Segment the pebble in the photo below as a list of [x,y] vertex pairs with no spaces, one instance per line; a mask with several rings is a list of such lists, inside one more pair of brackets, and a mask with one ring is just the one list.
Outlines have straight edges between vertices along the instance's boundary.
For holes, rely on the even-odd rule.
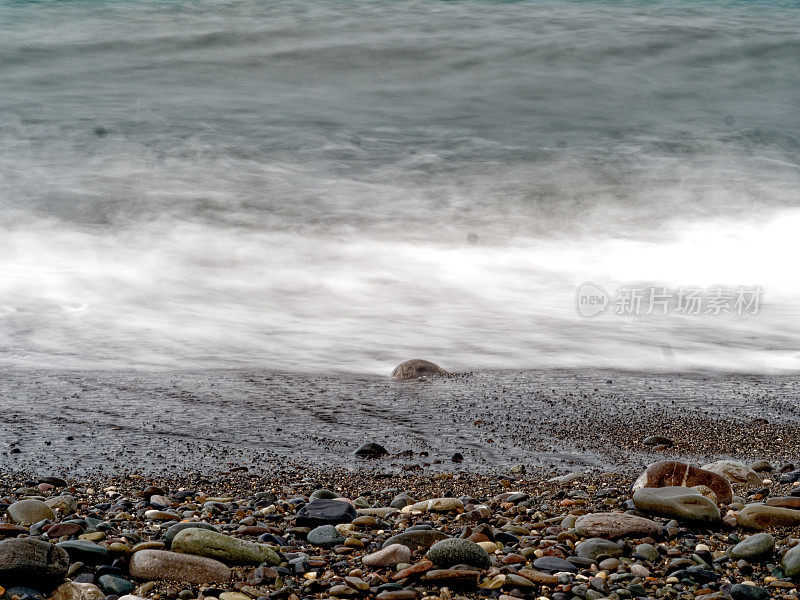
[[365,566],[372,567],[392,567],[402,563],[408,563],[411,559],[411,550],[406,545],[394,543],[387,546],[376,552],[363,557],[362,562]]
[[691,487],[703,485],[714,491],[720,503],[729,504],[732,499],[732,489],[729,481],[723,476],[677,461],[661,461],[650,464],[634,483],[632,488],[634,492],[642,488],[651,487],[655,488],[676,486]]
[[771,557],[775,547],[775,539],[770,533],[759,533],[749,537],[735,545],[731,550],[730,557],[736,560],[742,559],[750,561],[760,558],[766,558]]
[[322,525],[310,531],[307,537],[307,541],[311,544],[324,547],[331,547],[345,542],[345,537],[340,534],[333,525]]
[[105,600],[105,595],[96,585],[89,583],[81,583],[70,582],[60,585],[53,595],[51,600]]
[[758,487],[763,485],[762,477],[757,474],[752,468],[742,462],[731,460],[721,460],[701,466],[702,469],[722,476],[729,480],[731,483],[740,484],[751,487]]
[[633,501],[637,510],[653,515],[685,521],[700,523],[712,523],[720,520],[721,516],[719,509],[713,502],[692,488],[673,486],[656,488],[642,488],[636,491],[633,496]]
[[378,443],[370,442],[364,444],[354,451],[354,454],[362,458],[378,458],[387,455],[388,453],[387,449]]
[[769,590],[754,585],[734,584],[730,590],[730,596],[732,600],[769,600],[771,596]]
[[55,519],[55,515],[51,507],[41,500],[31,499],[25,499],[12,503],[7,509],[8,516],[12,523],[29,526],[43,520],[50,520]]
[[331,499],[316,499],[303,506],[297,513],[295,520],[297,526],[306,527],[315,527],[328,524],[334,525],[342,523],[349,523],[358,516],[355,508],[350,504],[343,501]]
[[203,584],[230,581],[231,577],[231,571],[224,563],[210,558],[167,551],[157,550],[143,550],[132,555],[130,560],[129,571],[132,577],[147,580],[171,580],[180,581],[192,584]]
[[611,557],[621,556],[624,552],[624,548],[620,545],[612,541],[601,538],[591,538],[577,544],[575,548],[576,555],[580,557],[595,560],[600,556],[605,555]]
[[575,529],[581,535],[589,537],[598,537],[612,539],[627,537],[642,537],[656,535],[661,532],[661,526],[653,521],[642,517],[625,513],[593,513],[579,517],[575,523]]
[[435,498],[408,505],[402,508],[401,512],[405,514],[416,512],[446,512],[463,510],[464,506],[462,502],[456,498]]
[[429,549],[427,556],[432,562],[440,566],[449,567],[454,565],[463,564],[469,565],[481,569],[488,569],[491,565],[491,560],[488,553],[484,549],[474,542],[461,538],[450,538],[436,543]]
[[47,542],[30,538],[13,538],[0,541],[0,583],[7,585],[17,583],[29,583],[33,581],[41,583],[43,587],[48,588],[62,580],[66,576],[69,566],[69,557],[65,551]]
[[178,533],[173,540],[171,547],[174,552],[190,554],[214,559],[229,565],[261,564],[278,565],[281,561],[277,553],[266,545],[255,543],[206,529],[194,528],[187,528]]
[[572,573],[577,573],[578,569],[575,565],[568,561],[554,556],[547,556],[536,559],[533,563],[534,568],[541,571],[551,573],[563,572]]
[[448,377],[449,373],[434,363],[426,360],[418,359],[411,359],[400,364],[392,371],[391,376],[393,379],[401,381],[414,380],[422,378],[443,377]]
[[737,514],[737,521],[739,525],[746,528],[763,530],[769,527],[782,526],[795,526],[800,524],[800,510],[772,506],[768,506],[764,504],[748,504]]

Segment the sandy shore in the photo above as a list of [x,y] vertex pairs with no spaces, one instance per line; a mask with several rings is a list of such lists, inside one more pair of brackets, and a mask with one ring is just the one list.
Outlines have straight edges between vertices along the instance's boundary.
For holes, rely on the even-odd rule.
[[[795,377],[718,374],[659,374],[595,371],[484,372],[427,382],[394,382],[385,377],[338,374],[314,375],[227,370],[195,373],[71,372],[4,370],[0,379],[6,433],[0,446],[6,469],[46,474],[213,472],[238,464],[265,473],[277,458],[306,467],[358,468],[359,462],[351,452],[366,441],[383,443],[392,456],[370,467],[387,474],[410,468],[492,474],[519,463],[546,473],[564,473],[572,470],[638,472],[644,464],[663,458],[687,458],[701,463],[728,456],[744,460],[792,460],[799,440],[800,382]],[[674,440],[673,447],[655,449],[641,442],[653,434]],[[465,458],[458,466],[449,461],[456,452]]]

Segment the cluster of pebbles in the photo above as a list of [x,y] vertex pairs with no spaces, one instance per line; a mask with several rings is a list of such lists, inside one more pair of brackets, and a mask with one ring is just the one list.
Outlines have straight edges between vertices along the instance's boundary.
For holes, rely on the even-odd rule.
[[365,472],[317,472],[286,467],[266,479],[238,469],[212,478],[189,474],[177,480],[131,477],[79,482],[53,477],[28,479],[6,474],[0,482],[0,504],[5,518],[0,525],[0,597],[5,599],[112,600],[120,598],[252,600],[324,598],[398,600],[469,598],[583,600],[650,598],[692,598],[748,600],[797,597],[796,577],[800,574],[800,546],[795,536],[800,518],[800,470],[722,461],[700,468],[671,460],[650,465],[637,480],[614,474],[588,476],[577,473],[544,480],[527,476],[521,465],[495,477],[446,473],[378,477]]

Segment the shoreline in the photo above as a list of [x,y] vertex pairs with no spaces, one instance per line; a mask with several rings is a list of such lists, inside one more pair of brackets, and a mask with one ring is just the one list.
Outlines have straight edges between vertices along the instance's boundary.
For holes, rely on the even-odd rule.
[[[635,475],[645,464],[662,459],[686,460],[700,464],[719,459],[790,461],[800,441],[799,381],[793,377],[631,373],[615,371],[489,371],[424,382],[394,382],[387,377],[301,374],[250,370],[166,373],[33,371],[4,370],[0,386],[6,417],[7,435],[0,451],[6,469],[45,475],[57,470],[77,475],[126,472],[132,463],[144,474],[220,469],[227,461],[257,469],[283,457],[302,466],[359,469],[360,463],[352,452],[366,441],[385,445],[391,456],[369,466],[389,474],[412,468],[436,472],[451,469],[490,474],[520,463],[546,474],[610,470]],[[642,443],[650,435],[671,438],[672,446],[658,448]],[[465,458],[455,466],[450,458],[458,452]]]

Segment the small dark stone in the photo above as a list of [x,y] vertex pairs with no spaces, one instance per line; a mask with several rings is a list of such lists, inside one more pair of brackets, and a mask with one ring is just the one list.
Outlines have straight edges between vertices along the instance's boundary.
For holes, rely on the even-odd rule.
[[533,563],[533,568],[549,573],[561,572],[574,573],[578,573],[578,568],[569,561],[557,557],[549,556],[545,556],[535,560]]
[[296,525],[299,527],[317,527],[321,525],[331,524],[348,523],[355,519],[357,515],[356,509],[350,504],[344,501],[334,500],[319,499],[311,502],[302,507],[297,513],[296,518]]
[[757,586],[740,584],[734,584],[730,590],[730,595],[733,600],[769,600],[770,596],[769,590]]
[[377,458],[388,454],[386,448],[379,444],[372,442],[364,444],[354,452],[355,455],[362,458]]

